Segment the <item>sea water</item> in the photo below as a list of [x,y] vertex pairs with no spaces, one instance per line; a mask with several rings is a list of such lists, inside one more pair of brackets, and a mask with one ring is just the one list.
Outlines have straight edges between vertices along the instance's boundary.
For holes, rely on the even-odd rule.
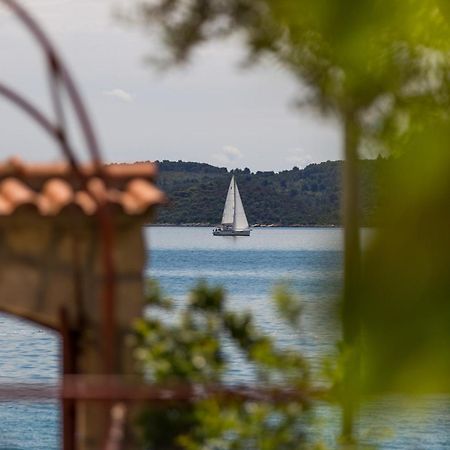
[[[342,268],[342,230],[329,228],[262,228],[253,230],[251,237],[213,237],[210,228],[150,227],[144,230],[150,248],[146,275],[158,280],[163,290],[179,304],[185,302],[188,291],[202,279],[213,285],[222,285],[226,291],[227,307],[239,311],[249,310],[253,312],[257,324],[263,332],[271,336],[281,348],[294,347],[304,354],[318,375],[324,357],[334,354],[336,342],[339,338],[339,327],[335,319],[335,305],[341,288]],[[407,403],[404,398],[391,397],[368,404],[362,412],[360,435],[365,443],[377,442],[380,450],[439,450],[450,449],[450,436],[447,430],[450,423],[450,403],[446,397],[425,398],[421,405]],[[53,382],[58,379],[59,365],[59,338],[53,334],[17,320],[0,315],[0,382]],[[60,416],[57,402],[5,402],[0,404],[0,450],[55,450],[59,448],[60,430]],[[280,282],[287,284],[301,299],[303,310],[300,330],[292,330],[277,316],[271,297],[273,287]],[[324,437],[333,449],[339,423],[339,410],[322,406],[317,413]],[[251,383],[256,376],[237,355],[231,355],[229,377],[232,382]]]

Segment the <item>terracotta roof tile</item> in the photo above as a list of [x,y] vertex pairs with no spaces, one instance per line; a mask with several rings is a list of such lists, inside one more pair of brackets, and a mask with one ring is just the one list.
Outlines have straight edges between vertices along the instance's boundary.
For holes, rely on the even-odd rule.
[[123,205],[124,210],[128,213],[132,211],[142,211],[142,209],[138,199],[128,192],[123,192],[125,193],[121,193],[119,202]]
[[6,201],[10,202],[14,208],[23,204],[33,204],[35,200],[36,193],[25,184],[21,181],[17,179],[12,177],[8,177],[1,182],[0,187],[0,193]]
[[[0,164],[0,180],[11,176],[20,179],[26,179],[27,183],[35,188],[41,188],[45,181],[51,178],[56,177],[68,180],[74,186],[80,184],[80,178],[69,164],[61,162],[42,164],[34,164],[26,163],[16,157],[14,157]],[[92,164],[86,164],[80,167],[81,173],[86,177],[100,176],[100,171],[102,177],[108,180],[109,184],[120,187],[125,183],[135,178],[143,178],[151,181],[157,174],[157,166],[149,162],[147,163],[125,164],[111,164],[102,166],[100,170]]]
[[26,164],[14,157],[4,163],[0,163],[0,216],[11,216],[21,205],[32,205],[42,216],[52,216],[57,215],[67,208],[77,208],[86,215],[94,215],[100,203],[109,202],[120,208],[121,212],[128,215],[137,215],[144,214],[152,207],[166,202],[166,197],[153,183],[157,170],[153,163],[119,164],[103,166],[100,170],[91,164],[82,166],[80,170],[84,178],[84,182],[79,176],[67,163],[39,164]]
[[14,209],[12,204],[7,200],[1,196],[0,197],[0,215],[10,215],[13,210]]
[[102,202],[106,201],[108,197],[108,191],[106,185],[104,181],[98,177],[93,177],[87,181],[87,186],[86,191],[96,200]]
[[137,201],[141,209],[145,209],[145,205],[149,203],[158,203],[160,200],[161,191],[153,185],[148,183],[144,180],[140,178],[135,179],[130,181],[127,186],[127,190]]
[[67,181],[56,178],[54,178],[49,180],[44,184],[41,195],[48,203],[47,211],[45,211],[46,214],[55,214],[59,213],[61,209],[65,206],[70,204],[74,202],[74,192],[72,187]]
[[96,212],[97,208],[95,201],[92,198],[86,191],[79,191],[75,193],[75,198],[74,200],[76,205],[78,205],[84,213],[84,214],[88,215],[92,215]]

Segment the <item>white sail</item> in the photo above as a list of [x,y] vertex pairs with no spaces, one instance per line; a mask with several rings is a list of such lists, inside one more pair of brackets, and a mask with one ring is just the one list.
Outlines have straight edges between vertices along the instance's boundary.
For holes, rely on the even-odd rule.
[[244,209],[240,194],[236,183],[235,182],[234,191],[234,200],[235,204],[234,211],[233,230],[238,231],[247,230],[249,226],[246,215]]
[[239,191],[234,176],[233,176],[230,183],[227,195],[222,218],[222,226],[213,230],[213,236],[250,236],[251,229],[249,227]]
[[235,185],[234,176],[233,176],[230,183],[227,195],[224,209],[222,219],[222,225],[226,225],[230,226],[234,224],[235,197],[234,192],[235,194]]

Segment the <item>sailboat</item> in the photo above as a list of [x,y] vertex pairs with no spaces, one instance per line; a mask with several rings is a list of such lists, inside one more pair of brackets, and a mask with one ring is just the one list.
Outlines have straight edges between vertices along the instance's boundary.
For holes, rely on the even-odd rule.
[[236,181],[234,176],[233,176],[230,183],[223,213],[221,225],[213,230],[213,236],[250,236],[250,229],[240,195]]

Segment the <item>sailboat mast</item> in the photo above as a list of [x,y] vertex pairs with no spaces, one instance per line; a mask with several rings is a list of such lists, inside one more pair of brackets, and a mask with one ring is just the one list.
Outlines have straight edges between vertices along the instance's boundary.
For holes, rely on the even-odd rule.
[[234,175],[233,176],[233,215],[233,230],[236,229],[236,181]]

